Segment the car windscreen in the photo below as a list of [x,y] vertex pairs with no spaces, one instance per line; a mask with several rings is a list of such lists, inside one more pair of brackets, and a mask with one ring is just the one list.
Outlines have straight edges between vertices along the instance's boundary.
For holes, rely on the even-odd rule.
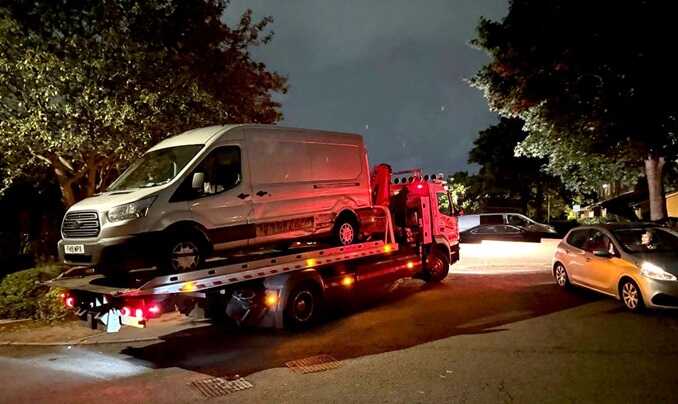
[[650,227],[644,228],[632,228],[616,229],[611,231],[625,250],[630,253],[674,252],[678,251],[678,237],[670,232],[660,228]]
[[133,163],[107,190],[112,191],[150,187],[165,184],[172,180],[201,149],[204,145],[184,145],[166,148],[155,150],[147,153]]

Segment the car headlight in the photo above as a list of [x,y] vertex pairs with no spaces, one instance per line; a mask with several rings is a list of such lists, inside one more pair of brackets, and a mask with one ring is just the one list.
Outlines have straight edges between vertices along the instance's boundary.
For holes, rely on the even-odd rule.
[[642,275],[652,279],[658,280],[662,280],[675,281],[677,280],[676,276],[663,270],[662,268],[656,265],[649,262],[643,262],[641,266],[641,271],[640,271]]
[[108,222],[114,222],[135,219],[146,216],[150,207],[155,200],[155,196],[112,208],[107,213]]

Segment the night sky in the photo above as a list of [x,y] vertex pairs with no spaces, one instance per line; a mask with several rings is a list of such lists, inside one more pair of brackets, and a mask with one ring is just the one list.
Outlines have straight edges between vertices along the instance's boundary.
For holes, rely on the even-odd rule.
[[499,19],[507,13],[507,0],[428,0],[424,2],[405,0],[330,1],[326,0],[232,0],[225,19],[231,23],[246,8],[251,8],[256,19],[269,15],[275,19],[270,27],[275,33],[273,42],[253,52],[256,59],[289,78],[289,93],[279,98],[283,106],[284,120],[281,125],[361,133],[366,139],[371,163],[388,162],[397,169],[423,167],[426,172],[443,172],[449,174],[459,170],[474,169],[467,164],[467,154],[477,133],[497,121],[496,115],[490,112],[480,92],[462,81],[470,76],[489,59],[485,53],[468,45],[480,16]]

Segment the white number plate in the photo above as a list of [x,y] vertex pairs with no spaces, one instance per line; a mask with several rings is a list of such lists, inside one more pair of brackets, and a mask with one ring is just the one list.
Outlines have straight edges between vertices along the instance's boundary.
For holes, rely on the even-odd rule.
[[65,253],[70,254],[84,254],[84,245],[80,244],[78,245],[65,245],[64,248]]

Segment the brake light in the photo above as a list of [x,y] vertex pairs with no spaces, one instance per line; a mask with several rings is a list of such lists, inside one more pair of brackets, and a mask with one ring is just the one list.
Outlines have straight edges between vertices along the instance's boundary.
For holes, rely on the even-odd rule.
[[65,300],[65,305],[69,308],[74,308],[75,304],[75,298],[71,296],[68,296]]
[[131,310],[130,308],[125,306],[121,310],[121,315],[124,316],[130,316],[131,314]]

